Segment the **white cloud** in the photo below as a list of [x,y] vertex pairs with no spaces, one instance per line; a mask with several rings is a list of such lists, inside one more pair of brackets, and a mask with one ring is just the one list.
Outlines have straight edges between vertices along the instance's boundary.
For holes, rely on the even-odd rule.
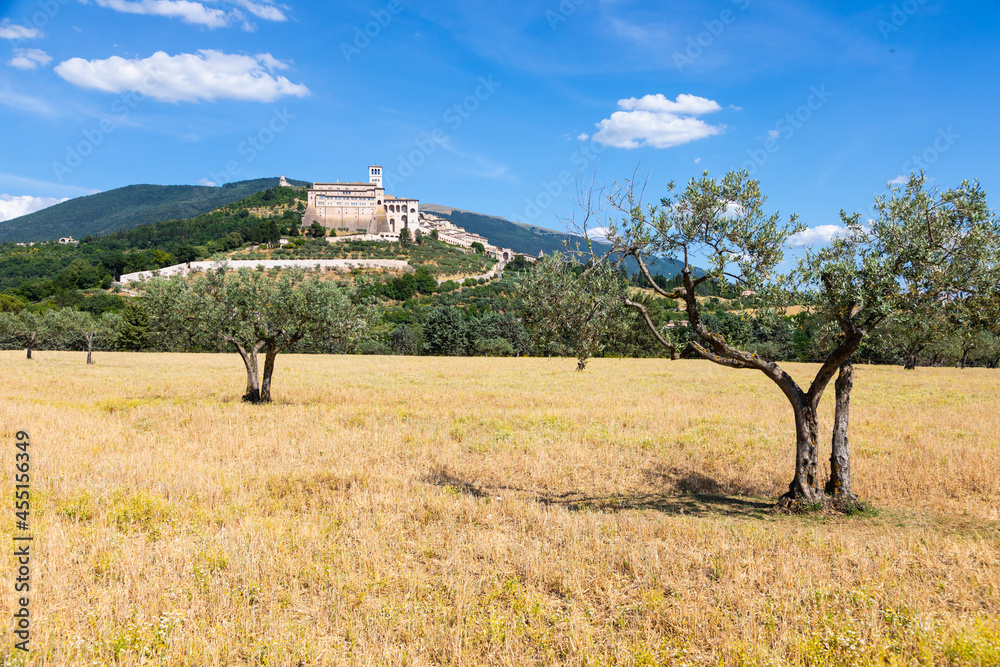
[[844,226],[832,225],[822,225],[810,228],[789,237],[787,242],[791,246],[803,246],[820,245],[828,243],[834,239],[838,235],[847,231]]
[[775,129],[772,129],[767,132],[768,137],[774,139],[776,139],[780,137],[780,131],[779,131]]
[[586,237],[592,241],[599,242],[607,242],[609,229],[606,227],[596,227],[594,228],[590,228],[586,230]]
[[899,175],[887,182],[893,185],[901,185],[906,184],[909,180],[907,176],[903,175]]
[[6,194],[0,194],[0,221],[10,220],[48,207],[68,200],[68,198],[38,197],[28,196],[30,195],[14,196]]
[[702,157],[698,157],[694,159],[694,163],[697,164],[698,164],[702,161]]
[[188,0],[141,0],[137,2],[128,2],[124,0],[95,0],[98,5],[118,12],[179,18],[184,22],[213,28],[224,27],[230,22],[224,10],[207,8],[201,3]]
[[206,4],[192,0],[95,0],[99,6],[123,13],[179,18],[184,22],[213,29],[227,26],[233,23],[242,22],[244,29],[250,31],[254,30],[253,24],[246,21],[240,8],[261,19],[272,21],[284,21],[288,19],[278,7],[268,2],[257,2],[253,0],[228,0],[229,10],[205,6]]
[[159,101],[170,102],[192,102],[228,99],[245,101],[270,102],[285,96],[305,97],[311,93],[304,84],[294,84],[284,77],[270,74],[274,69],[287,67],[267,53],[254,56],[227,54],[213,50],[199,50],[197,54],[179,54],[173,57],[160,50],[146,59],[127,59],[116,56],[103,60],[89,60],[74,58],[61,63],[54,69],[62,78],[80,87],[115,93],[126,91],[137,91]]
[[290,65],[275,58],[268,53],[264,53],[258,54],[256,57],[269,71],[289,69]]
[[201,178],[198,182],[200,185],[212,187],[218,186],[218,184],[217,183],[206,178]]
[[647,145],[657,148],[668,148],[722,133],[725,126],[712,126],[695,117],[721,110],[720,105],[715,101],[692,95],[680,94],[673,102],[661,94],[619,100],[618,105],[621,110],[612,113],[610,117],[597,123],[598,130],[592,138],[611,146],[629,149]]
[[0,38],[13,40],[22,39],[35,39],[42,36],[41,31],[35,28],[31,28],[17,24],[12,24],[9,19],[4,18],[0,23]]
[[236,4],[245,9],[255,16],[262,19],[279,22],[287,20],[287,18],[276,6],[266,3],[254,2],[251,0],[234,0]]
[[32,48],[20,48],[14,50],[14,55],[8,63],[10,65],[17,68],[31,70],[36,69],[39,65],[43,66],[49,63],[53,59],[49,55],[40,49]]
[[647,95],[641,98],[631,98],[620,100],[617,104],[623,109],[631,111],[649,111],[659,113],[665,113],[677,115],[701,115],[721,110],[720,104],[709,99],[687,94],[679,94],[674,102],[659,94],[655,95]]

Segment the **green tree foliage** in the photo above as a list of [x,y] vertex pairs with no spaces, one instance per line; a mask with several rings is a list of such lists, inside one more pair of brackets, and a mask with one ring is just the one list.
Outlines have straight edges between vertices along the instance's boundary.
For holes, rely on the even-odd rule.
[[470,330],[473,343],[477,353],[487,354],[481,350],[480,340],[494,341],[491,346],[497,348],[495,341],[503,341],[507,345],[500,348],[506,353],[502,355],[492,354],[486,356],[518,356],[529,353],[532,346],[532,341],[523,324],[510,312],[504,313],[489,313],[471,323]]
[[409,228],[405,227],[400,230],[399,235],[399,241],[402,247],[409,247],[412,243],[412,239],[411,234]]
[[471,245],[472,250],[478,254],[485,254],[485,248],[483,244],[479,242],[473,242]]
[[418,267],[414,275],[414,288],[418,293],[428,295],[436,291],[437,287],[437,282],[426,267]]
[[99,316],[83,311],[64,309],[58,313],[56,324],[59,336],[70,346],[80,345],[87,351],[86,364],[93,364],[92,351],[95,343],[107,341],[116,336],[122,320],[118,315],[109,312]]
[[0,294],[0,312],[5,312],[17,313],[19,312],[27,307],[27,303],[13,295],[5,294]]
[[541,260],[522,276],[519,286],[519,293],[526,310],[526,318],[543,347],[555,354],[570,353],[578,359],[578,370],[583,370],[589,358],[604,349],[608,341],[627,327],[625,319],[627,284],[621,274],[608,263],[602,262],[585,267],[557,253]]
[[454,308],[440,307],[431,312],[423,326],[424,348],[430,355],[459,356],[467,352],[469,345],[469,332],[465,321],[460,311]]
[[524,255],[518,254],[504,267],[504,272],[519,273],[523,273],[531,270],[533,264],[525,258]]
[[389,335],[390,343],[390,348],[392,353],[402,355],[419,355],[423,350],[423,335],[421,325],[401,324],[392,330]]
[[149,330],[149,316],[143,304],[134,299],[130,299],[120,311],[121,321],[118,328],[118,345],[120,349],[127,351],[139,351],[147,348],[147,337]]
[[[160,345],[185,343],[187,347],[213,348],[222,345],[235,347],[245,365],[248,381],[243,399],[254,404],[271,401],[271,385],[276,355],[306,338],[340,339],[361,334],[368,328],[368,311],[352,305],[347,295],[331,281],[322,280],[319,275],[297,270],[284,271],[278,278],[270,278],[266,273],[245,269],[233,274],[214,272],[190,282],[178,277],[169,280],[155,279],[147,285],[145,298],[150,314],[150,332],[155,343]],[[263,369],[258,366],[258,353],[265,352]]]
[[60,317],[57,311],[48,311],[44,313],[31,312],[27,309],[23,309],[18,312],[0,312],[0,337],[18,342],[26,351],[26,358],[30,360],[34,349],[41,344],[51,341],[58,335]]

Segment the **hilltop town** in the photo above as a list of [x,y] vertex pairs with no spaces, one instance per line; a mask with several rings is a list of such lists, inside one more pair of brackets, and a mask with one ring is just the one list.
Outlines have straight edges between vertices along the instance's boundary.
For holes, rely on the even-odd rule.
[[[446,243],[472,249],[476,243],[481,244],[486,255],[493,257],[502,266],[514,258],[514,252],[509,248],[502,248],[491,244],[487,238],[458,227],[445,218],[420,210],[418,199],[405,198],[386,194],[382,180],[382,166],[369,165],[369,182],[314,182],[308,193],[307,203],[302,220],[303,227],[317,222],[329,230],[349,232],[353,238],[369,240],[398,240],[402,229],[408,229],[410,235],[436,233]],[[278,186],[291,187],[283,174]]]
[[[491,243],[487,237],[469,231],[434,213],[419,210],[419,200],[386,194],[381,182],[382,166],[370,165],[368,182],[313,182],[311,187],[293,185],[282,175],[277,186],[306,191],[306,200],[298,205],[303,229],[314,229],[330,244],[358,241],[397,243],[407,234],[411,240],[421,236],[436,238],[445,244],[492,258],[496,262],[488,272],[476,274],[474,278],[491,278],[500,275],[507,264],[515,258],[515,251]],[[226,257],[225,262],[230,269],[259,266],[269,269],[291,268],[296,266],[321,267],[331,270],[363,268],[412,271],[405,261],[376,258],[329,259],[294,259],[286,257],[244,259],[237,257]],[[207,269],[220,263],[218,256],[212,260],[183,262],[155,269],[123,273],[118,282],[123,286],[158,275],[166,277]],[[291,247],[292,238],[282,237],[277,239],[276,248]],[[275,211],[265,206],[251,210],[254,215],[265,216]],[[531,262],[537,257],[524,255]]]

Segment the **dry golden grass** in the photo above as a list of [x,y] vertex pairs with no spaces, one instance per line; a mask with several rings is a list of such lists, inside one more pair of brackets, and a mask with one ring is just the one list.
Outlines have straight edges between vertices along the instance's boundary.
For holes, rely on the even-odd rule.
[[[0,352],[3,467],[12,470],[14,430],[30,430],[34,457],[33,665],[431,664],[716,665],[1000,665],[1000,464],[996,415],[1000,414],[1000,372],[858,367],[854,397],[852,441],[856,491],[878,509],[858,516],[770,514],[768,508],[792,475],[791,413],[779,391],[760,375],[694,361],[594,359],[583,374],[574,372],[575,360],[280,356],[275,374],[275,404],[255,407],[238,402],[244,379],[237,355],[95,354],[96,366],[85,367],[83,353],[40,352],[28,363],[21,352]],[[2,562],[2,662],[12,661],[13,560],[7,537]],[[3,475],[2,535],[14,531],[11,476]],[[791,373],[803,377],[815,368],[790,363]]]

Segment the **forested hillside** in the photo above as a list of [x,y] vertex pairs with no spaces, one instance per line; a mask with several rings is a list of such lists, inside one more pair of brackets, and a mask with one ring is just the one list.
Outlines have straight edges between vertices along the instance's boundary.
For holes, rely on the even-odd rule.
[[[69,236],[79,239],[89,235],[97,236],[167,220],[191,218],[245,198],[278,185],[279,178],[266,178],[230,183],[218,187],[183,185],[132,185],[88,196],[76,198],[24,216],[0,222],[0,242],[19,242],[51,240]],[[294,185],[310,185],[301,181],[289,181]]]
[[84,236],[78,245],[61,245],[55,242],[38,243],[30,246],[0,243],[0,291],[7,291],[33,302],[48,298],[62,290],[107,286],[123,273],[155,269],[174,264],[208,257],[214,254],[239,248],[248,243],[275,242],[281,234],[298,229],[305,190],[275,187],[256,193],[245,199],[188,219],[167,220],[113,233],[99,238]]

